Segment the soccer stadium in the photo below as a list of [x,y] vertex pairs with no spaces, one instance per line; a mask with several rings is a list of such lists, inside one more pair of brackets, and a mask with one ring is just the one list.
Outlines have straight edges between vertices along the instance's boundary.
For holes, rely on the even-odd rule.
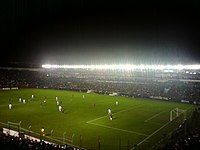
[[14,0],[0,0],[0,7],[0,52],[0,150],[7,150],[199,150],[200,144],[200,30],[200,10],[198,1],[177,0],[159,1],[150,0],[146,1],[126,0]]
[[0,107],[1,147],[7,147],[7,149],[59,149],[76,150],[80,149],[103,150],[128,150],[163,149],[167,150],[172,149],[198,149],[200,142],[200,132],[199,128],[200,124],[200,94],[200,65],[132,65],[43,65],[39,68],[24,68],[0,67]]

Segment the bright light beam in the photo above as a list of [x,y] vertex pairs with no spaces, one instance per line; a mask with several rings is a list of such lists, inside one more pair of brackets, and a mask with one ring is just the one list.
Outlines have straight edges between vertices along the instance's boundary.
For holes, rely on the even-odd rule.
[[56,65],[46,64],[41,66],[43,67],[41,68],[52,69],[71,69],[102,69],[119,70],[198,70],[200,69],[200,65],[196,64],[197,65],[180,65],[182,64],[174,65],[141,65],[143,64],[139,65],[126,64],[114,65]]

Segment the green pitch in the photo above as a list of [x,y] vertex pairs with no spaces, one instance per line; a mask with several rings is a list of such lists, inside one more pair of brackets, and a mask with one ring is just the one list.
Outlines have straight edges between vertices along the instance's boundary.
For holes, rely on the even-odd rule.
[[[26,133],[31,124],[31,135],[40,138],[40,129],[44,127],[46,136],[41,138],[50,141],[55,142],[60,144],[64,143],[73,144],[79,147],[90,149],[133,149],[134,145],[138,144],[137,149],[148,149],[161,139],[163,133],[169,133],[182,122],[183,117],[181,116],[177,119],[169,123],[169,115],[171,110],[177,107],[187,111],[188,116],[194,109],[193,105],[168,102],[164,101],[150,100],[136,98],[118,97],[120,96],[113,97],[106,95],[90,94],[79,92],[64,91],[58,90],[36,89],[20,89],[22,90],[10,91],[0,91],[0,127],[9,127],[5,124],[9,121],[14,122],[21,122],[21,131]],[[58,107],[56,103],[56,95],[59,101],[65,110],[64,113],[58,111]],[[108,107],[112,110],[113,116],[113,120],[110,120],[107,114]],[[26,104],[20,103],[19,101],[19,97],[26,100]],[[11,110],[8,109],[9,100],[13,106]],[[32,93],[36,98],[31,98]],[[17,130],[14,126],[10,128]],[[116,101],[118,101],[118,105],[116,105]],[[46,103],[44,101],[46,96]]]

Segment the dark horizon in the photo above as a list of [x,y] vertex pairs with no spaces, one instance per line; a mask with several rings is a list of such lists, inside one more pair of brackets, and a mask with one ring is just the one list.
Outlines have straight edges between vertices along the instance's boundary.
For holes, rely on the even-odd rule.
[[200,24],[198,20],[200,13],[197,2],[193,1],[188,4],[186,1],[180,2],[155,2],[157,1],[135,3],[127,1],[127,2],[69,1],[56,1],[52,0],[46,1],[36,1],[14,0],[9,2],[3,1],[1,6],[2,14],[1,35],[2,39],[0,48],[5,55],[1,55],[1,66],[13,64],[25,64],[40,65],[45,63],[68,64],[111,64],[115,63],[154,64],[191,64],[200,63],[200,59],[199,50],[200,46],[199,35],[199,28]]

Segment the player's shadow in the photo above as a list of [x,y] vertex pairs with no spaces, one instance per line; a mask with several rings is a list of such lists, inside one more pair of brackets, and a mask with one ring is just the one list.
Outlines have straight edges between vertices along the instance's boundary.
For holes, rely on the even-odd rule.
[[111,119],[115,120],[119,118],[118,117],[114,117]]

